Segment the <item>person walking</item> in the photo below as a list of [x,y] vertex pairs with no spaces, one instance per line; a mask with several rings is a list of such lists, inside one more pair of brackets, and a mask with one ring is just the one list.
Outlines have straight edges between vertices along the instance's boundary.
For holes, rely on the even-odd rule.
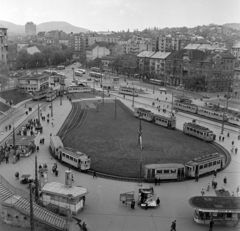
[[201,193],[203,197],[205,193],[203,188],[201,192]]
[[215,182],[213,177],[212,182],[212,188],[214,188]]
[[198,182],[199,178],[198,174],[195,174],[195,182]]
[[227,134],[228,139],[230,136],[229,131]]
[[207,190],[208,191],[210,191],[210,183],[208,183]]
[[225,139],[224,135],[222,138],[222,142],[224,142],[224,137]]
[[71,176],[72,182],[74,182],[74,177],[72,173]]
[[39,146],[36,147],[37,152],[39,152]]
[[214,223],[212,219],[211,220],[209,224],[209,231],[213,231],[212,230]]
[[176,231],[176,221],[175,219],[172,223],[171,227],[171,231]]
[[45,141],[44,137],[43,136],[42,141],[43,145]]
[[221,134],[219,137],[219,141],[221,141]]
[[158,184],[160,187],[161,180],[160,176],[158,179]]
[[233,146],[231,149],[231,154],[233,154],[234,150]]
[[217,177],[217,169],[215,169],[214,172],[214,177]]
[[238,150],[237,146],[235,149],[235,156],[237,154]]
[[135,200],[133,199],[131,203],[131,209],[135,209]]
[[224,184],[227,184],[227,180],[226,175],[223,180]]
[[8,130],[8,126],[5,126],[5,130],[7,131]]
[[52,121],[52,127],[54,127],[54,123]]
[[232,141],[232,146],[234,146],[234,141]]
[[160,201],[159,196],[156,201],[157,206],[160,206]]
[[9,155],[7,151],[5,155],[6,163],[7,165],[9,162]]
[[240,191],[239,186],[238,185],[236,192],[238,195]]
[[155,176],[154,183],[155,181],[155,186],[157,186],[158,180]]
[[97,178],[97,175],[95,170],[93,173],[93,178]]

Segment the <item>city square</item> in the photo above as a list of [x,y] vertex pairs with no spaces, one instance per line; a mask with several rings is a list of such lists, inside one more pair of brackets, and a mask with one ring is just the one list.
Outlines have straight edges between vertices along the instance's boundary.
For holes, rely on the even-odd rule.
[[[14,30],[10,22],[0,20],[0,114],[0,231],[50,230],[71,231],[124,231],[205,230],[234,231],[239,230],[240,210],[240,173],[239,169],[240,129],[240,72],[239,51],[240,31],[236,24],[214,24],[213,18],[208,18],[209,25],[191,27],[190,18],[185,22],[181,22],[184,27],[174,27],[181,24],[168,22],[170,27],[161,28],[136,24],[141,30],[136,30],[130,19],[127,31],[114,29],[111,23],[119,17],[119,24],[126,25],[124,17],[128,17],[123,11],[113,20],[113,12],[109,12],[109,17],[106,23],[112,31],[92,20],[84,23],[105,31],[94,31],[74,26],[66,22],[48,22],[37,25],[29,20],[24,26],[15,25]],[[122,1],[111,3],[101,1],[82,4],[92,13],[90,8],[97,9],[103,14],[99,21],[108,17],[104,8],[115,9],[124,7],[141,10],[149,16],[148,5],[142,1],[140,6],[130,1],[126,6]],[[45,12],[46,20],[54,19],[60,12],[50,17]],[[156,2],[150,6],[161,7],[160,3]],[[200,25],[203,18],[195,21],[196,25]],[[39,21],[32,14],[30,20]],[[62,10],[63,6],[56,5],[57,9]],[[36,8],[35,1],[29,5]],[[189,4],[188,9],[196,6]],[[214,13],[217,22],[218,13]],[[202,4],[199,11],[203,12]],[[236,5],[236,0],[230,0]],[[214,4],[209,4],[211,10]]]

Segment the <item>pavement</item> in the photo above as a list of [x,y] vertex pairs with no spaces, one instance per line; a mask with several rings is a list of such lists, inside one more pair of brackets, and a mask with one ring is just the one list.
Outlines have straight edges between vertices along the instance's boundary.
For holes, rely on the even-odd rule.
[[[84,210],[76,216],[86,223],[90,231],[165,231],[169,230],[173,220],[177,220],[177,231],[185,230],[204,231],[209,228],[204,225],[198,225],[193,220],[194,210],[188,203],[189,198],[201,195],[201,190],[204,189],[207,195],[212,196],[216,195],[212,188],[208,193],[206,190],[208,183],[211,183],[213,177],[211,176],[200,178],[198,183],[193,180],[181,182],[163,183],[159,186],[154,186],[154,198],[160,197],[161,203],[160,207],[152,209],[144,210],[137,205],[135,210],[131,210],[129,206],[122,204],[119,200],[120,193],[134,191],[135,193],[135,199],[137,202],[138,183],[117,181],[99,178],[92,178],[92,176],[73,171],[75,181],[73,185],[88,187],[89,193],[86,197],[86,204]],[[42,122],[43,128],[43,134],[40,135],[45,137],[45,144],[40,146],[40,151],[25,158],[22,157],[20,161],[13,165],[11,158],[8,164],[2,163],[0,169],[0,174],[7,180],[16,187],[23,189],[27,191],[26,185],[22,185],[18,180],[15,180],[14,174],[17,170],[20,174],[27,173],[34,175],[34,165],[35,155],[37,155],[39,163],[47,163],[50,170],[55,161],[49,153],[49,141],[50,133],[55,136],[66,119],[71,109],[71,104],[64,96],[62,107],[58,98],[53,101],[53,118],[50,119],[54,122],[54,127],[46,122]],[[232,194],[240,183],[240,173],[239,169],[240,159],[240,153],[236,155],[232,155],[232,160],[229,166],[218,174],[216,179],[219,187],[223,186],[223,179],[226,176],[228,180],[227,186],[223,187]],[[227,150],[231,150],[231,142],[234,141],[236,146],[240,148],[240,143],[237,139],[238,130],[225,126],[225,141],[223,142],[215,141],[225,147]],[[140,96],[135,97],[135,106],[140,106],[142,102],[149,108],[154,109],[154,113],[157,112],[156,107],[151,107],[152,102],[157,102],[156,98],[165,99],[166,95],[154,94],[148,93],[149,98],[145,98]],[[60,164],[58,164],[59,174],[58,178],[49,171],[48,177],[48,181],[55,181],[64,183],[64,172],[68,169]],[[217,134],[217,138],[221,131],[221,124],[198,118],[198,123],[206,125]],[[182,129],[183,122],[193,120],[195,117],[180,112],[176,114],[177,120],[177,128]],[[132,103],[132,97],[128,96],[124,99],[115,92],[112,97],[119,97],[127,106],[133,110]],[[223,231],[237,231],[240,227],[232,227],[214,226],[214,230]],[[1,224],[0,222],[0,231],[15,231],[16,228]],[[72,221],[71,226],[72,231],[79,231],[79,227]],[[50,113],[49,107],[46,107],[46,111],[42,111],[43,115]],[[18,108],[15,113],[20,113],[22,109]],[[143,183],[143,187],[149,187],[149,184]],[[226,137],[228,130],[230,133],[230,138]],[[4,128],[4,124],[0,124],[0,129]],[[28,229],[18,229],[20,231],[24,231]],[[171,99],[166,100],[170,103]],[[144,134],[144,126],[142,130]],[[1,136],[0,141],[4,137]]]

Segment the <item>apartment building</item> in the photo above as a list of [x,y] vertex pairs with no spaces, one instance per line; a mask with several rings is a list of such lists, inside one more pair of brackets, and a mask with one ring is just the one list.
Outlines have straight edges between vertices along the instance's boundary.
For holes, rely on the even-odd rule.
[[8,40],[7,33],[7,28],[6,28],[2,25],[0,23],[0,61],[4,61],[2,62],[7,63],[8,55],[8,47],[7,38]]
[[233,88],[233,96],[239,99],[240,97],[240,67],[236,67],[238,68],[234,68],[234,73]]
[[170,52],[157,52],[153,54],[150,58],[150,71],[153,72],[158,75],[163,76],[165,72],[165,66],[166,58],[172,53]]
[[238,61],[240,61],[240,41],[239,41],[233,45],[231,49],[231,53],[235,56]]
[[74,50],[77,55],[84,55],[86,54],[87,44],[88,46],[87,42],[88,44],[88,39],[86,35],[87,34],[80,32],[82,33],[74,34]]

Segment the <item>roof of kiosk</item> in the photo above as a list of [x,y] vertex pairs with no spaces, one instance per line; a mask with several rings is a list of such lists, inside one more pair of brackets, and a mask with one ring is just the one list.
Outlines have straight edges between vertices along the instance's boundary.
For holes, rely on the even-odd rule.
[[208,196],[197,196],[189,199],[189,204],[194,208],[201,211],[216,212],[239,212],[240,214],[240,197],[226,197]]
[[46,183],[42,189],[42,192],[45,193],[53,194],[58,195],[70,197],[70,194],[72,198],[77,197],[85,195],[88,193],[88,189],[80,186],[72,186],[70,187],[61,183],[57,182],[48,182],[50,183]]

